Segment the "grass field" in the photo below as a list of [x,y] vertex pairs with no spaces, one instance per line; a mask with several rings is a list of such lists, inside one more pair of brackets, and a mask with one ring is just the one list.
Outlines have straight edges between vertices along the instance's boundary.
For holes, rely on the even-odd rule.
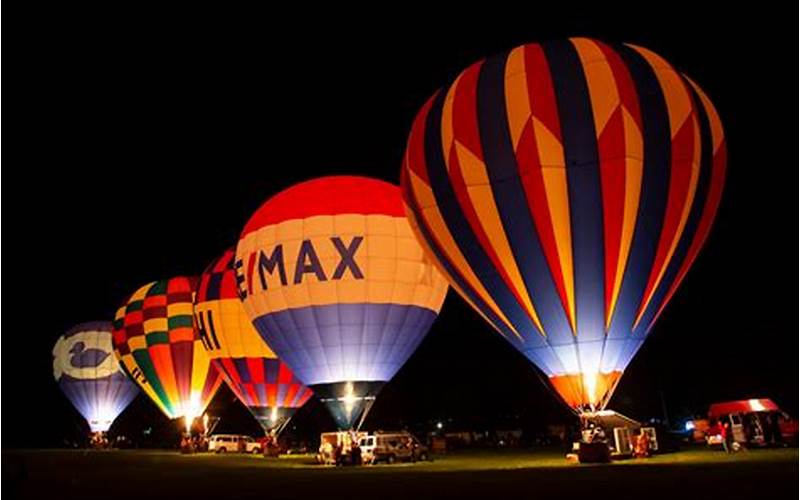
[[714,450],[698,449],[667,454],[644,460],[627,460],[605,465],[582,465],[569,462],[556,450],[484,452],[460,452],[436,457],[433,462],[352,468],[321,467],[313,464],[313,458],[307,456],[274,458],[236,455],[181,455],[176,452],[144,451],[3,450],[2,455],[2,498],[107,499],[130,498],[153,500],[157,498],[292,498],[305,499],[358,498],[422,500],[428,498],[487,498],[495,500],[510,498],[614,498],[739,498],[798,498],[798,449],[756,450],[730,455]]

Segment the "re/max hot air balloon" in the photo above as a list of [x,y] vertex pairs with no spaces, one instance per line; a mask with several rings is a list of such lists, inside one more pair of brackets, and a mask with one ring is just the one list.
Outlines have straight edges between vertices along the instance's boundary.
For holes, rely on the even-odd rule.
[[113,351],[111,322],[87,322],[73,327],[58,339],[52,351],[54,376],[61,390],[88,423],[92,433],[106,432],[116,418],[130,403],[139,392],[135,383],[129,379],[121,369]]
[[113,325],[113,337],[115,352],[121,364],[130,376],[162,411],[168,418],[175,419],[183,417],[188,432],[194,419],[202,414],[222,381],[220,374],[211,364],[194,321],[193,308],[196,280],[192,278],[178,277],[151,283],[140,288],[117,310]]
[[215,366],[221,373],[231,389],[259,422],[266,433],[280,433],[296,410],[304,405],[313,394],[270,349],[252,325],[239,298],[233,266],[235,254],[231,248],[208,267],[201,277],[195,304],[195,314],[202,342]]
[[425,256],[406,219],[398,187],[382,181],[360,177],[338,176],[315,179],[296,185],[274,196],[259,208],[244,228],[237,250],[235,268],[244,306],[259,333],[275,352],[330,410],[340,428],[345,429],[360,425],[382,386],[398,371],[424,337],[438,313],[447,291],[446,281]]
[[545,373],[560,396],[576,411],[604,408],[624,370],[698,254],[707,237],[720,200],[725,174],[726,149],[722,126],[713,105],[699,87],[656,54],[644,48],[579,38],[523,46],[474,64],[459,75],[448,89],[433,96],[418,113],[411,131],[402,170],[403,197],[418,238],[454,288],[509,341]]

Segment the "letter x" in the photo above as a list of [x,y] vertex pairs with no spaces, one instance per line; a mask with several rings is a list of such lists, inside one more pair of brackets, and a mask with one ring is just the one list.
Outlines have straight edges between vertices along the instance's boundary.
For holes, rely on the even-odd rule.
[[355,260],[355,254],[360,245],[363,240],[363,236],[357,236],[352,239],[349,246],[345,246],[340,237],[331,237],[331,240],[340,255],[341,259],[331,279],[340,279],[346,270],[349,268],[354,278],[359,279],[363,279],[364,277]]

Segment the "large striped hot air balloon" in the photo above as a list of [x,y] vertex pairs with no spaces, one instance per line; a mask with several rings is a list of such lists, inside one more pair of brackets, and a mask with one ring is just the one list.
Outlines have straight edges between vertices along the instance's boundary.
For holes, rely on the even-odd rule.
[[120,413],[126,408],[139,392],[136,384],[125,375],[113,353],[111,321],[98,321],[79,324],[72,328],[59,338],[52,351],[54,376],[64,394],[85,419],[93,433],[106,432]]
[[202,341],[214,365],[220,372],[231,389],[262,426],[265,432],[278,434],[285,426],[295,411],[306,403],[314,393],[297,379],[286,364],[280,361],[255,330],[238,296],[235,274],[233,268],[234,250],[230,249],[210,265],[201,276],[195,303],[195,314]]
[[193,308],[196,280],[192,278],[178,277],[151,283],[140,288],[117,310],[113,325],[113,337],[115,352],[121,364],[130,376],[162,411],[170,419],[183,418],[188,432],[194,419],[201,415],[222,382],[220,374],[211,364],[194,321]]
[[259,208],[244,228],[237,248],[235,265],[243,303],[257,330],[268,344],[315,393],[330,410],[340,428],[347,429],[360,424],[382,386],[396,373],[422,340],[438,313],[447,291],[447,283],[424,255],[412,232],[404,213],[399,188],[389,183],[368,178],[341,176],[320,178],[299,184],[274,196]]
[[707,236],[719,204],[725,175],[726,147],[721,122],[711,102],[698,86],[653,52],[637,46],[608,44],[585,37],[523,46],[474,64],[459,75],[448,89],[433,96],[420,111],[412,127],[402,170],[404,199],[417,236],[453,286],[498,331],[547,375],[559,395],[576,411],[604,408],[623,372],[696,257]]

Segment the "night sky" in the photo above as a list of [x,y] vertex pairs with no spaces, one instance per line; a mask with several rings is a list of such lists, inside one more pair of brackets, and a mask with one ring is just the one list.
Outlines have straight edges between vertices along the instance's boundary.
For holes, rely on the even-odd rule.
[[[763,14],[727,6],[724,13],[674,6],[668,12],[555,14],[535,9],[432,18],[422,11],[397,17],[388,9],[369,21],[315,23],[299,19],[172,16],[110,17],[99,23],[72,11],[75,23],[62,23],[61,12],[51,12],[32,23],[23,38],[27,48],[19,70],[7,73],[20,89],[6,99],[19,107],[18,121],[7,120],[7,148],[18,151],[7,164],[3,223],[5,311],[2,358],[3,446],[56,446],[82,433],[81,420],[53,382],[51,350],[57,336],[76,323],[110,319],[124,297],[150,280],[197,273],[236,241],[245,221],[265,199],[299,181],[328,174],[360,174],[398,183],[400,164],[412,118],[427,98],[472,62],[523,43],[574,35],[648,46],[699,83],[716,105],[724,123],[729,149],[729,174],[715,226],[696,263],[627,371],[609,406],[637,418],[663,417],[664,407],[673,424],[719,400],[769,396],[796,417],[798,408],[797,249],[797,29],[792,12]],[[451,291],[427,339],[378,399],[366,427],[423,426],[442,419],[452,428],[527,427],[570,420],[570,413],[542,383],[532,365]],[[146,427],[168,428],[170,424],[142,394],[117,422],[119,431],[137,436]],[[256,432],[257,426],[225,388],[210,407],[230,430]],[[322,407],[313,402],[295,419],[298,432],[311,435],[334,427]]]

